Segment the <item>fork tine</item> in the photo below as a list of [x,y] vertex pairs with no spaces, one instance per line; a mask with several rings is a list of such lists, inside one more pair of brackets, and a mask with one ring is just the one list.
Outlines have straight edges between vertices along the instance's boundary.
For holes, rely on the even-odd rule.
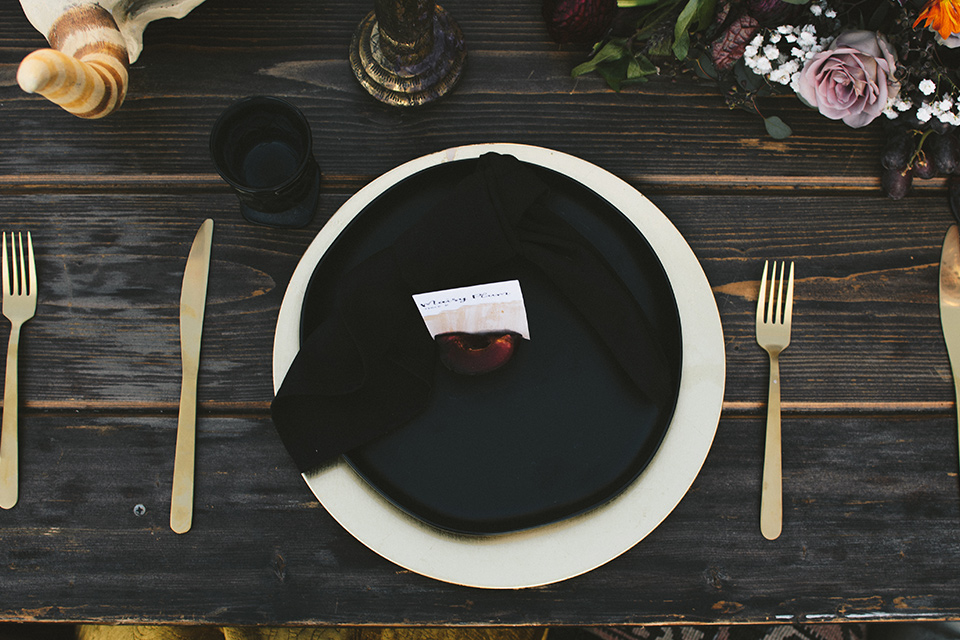
[[[35,259],[32,241],[32,234],[28,231],[27,235],[28,255],[28,264],[27,262],[29,294],[34,295],[36,291],[36,276]],[[792,291],[792,265],[791,267],[791,293]],[[788,300],[793,298],[791,296]]]
[[768,267],[769,261],[765,261],[764,267],[760,283],[760,287],[758,296],[757,311],[757,323],[760,324],[764,322],[764,306],[766,294]]
[[22,296],[26,294],[25,288],[27,283],[26,268],[24,256],[23,238],[22,233],[18,231],[17,236],[19,259],[18,269],[19,273],[19,277],[17,291],[17,295]]
[[767,304],[768,304],[765,322],[770,323],[774,322],[775,316],[775,304],[776,300],[775,289],[777,281],[777,262],[774,262],[772,266],[770,281],[770,289]]
[[8,296],[12,295],[10,280],[10,274],[8,262],[7,241],[7,233],[3,231],[2,246],[2,254],[0,258],[2,261],[3,296]]
[[787,288],[787,296],[786,298],[784,324],[790,327],[792,320],[792,312],[794,292],[794,264],[792,261],[789,274],[789,278]]
[[780,325],[783,319],[783,308],[782,304],[783,300],[783,288],[785,276],[785,261],[780,263],[780,277],[778,283],[777,306],[775,322]]

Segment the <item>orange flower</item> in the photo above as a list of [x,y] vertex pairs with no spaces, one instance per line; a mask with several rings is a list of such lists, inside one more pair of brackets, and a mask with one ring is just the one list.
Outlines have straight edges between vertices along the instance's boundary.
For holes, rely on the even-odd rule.
[[960,33],[960,0],[929,0],[913,25],[915,29],[922,21],[926,21],[924,26],[933,29],[944,39],[948,38],[954,33]]

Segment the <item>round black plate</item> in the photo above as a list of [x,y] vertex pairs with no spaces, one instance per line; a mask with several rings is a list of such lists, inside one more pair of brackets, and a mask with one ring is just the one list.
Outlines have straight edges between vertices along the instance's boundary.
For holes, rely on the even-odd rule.
[[[534,269],[518,262],[491,273],[486,282],[519,279],[528,314],[531,340],[521,342],[512,360],[500,370],[476,377],[453,374],[438,364],[435,388],[429,409],[404,427],[344,456],[354,469],[391,502],[417,518],[441,529],[470,534],[494,534],[520,530],[564,519],[606,502],[631,483],[651,460],[671,420],[677,393],[659,406],[647,401],[635,388],[576,310]],[[550,207],[579,230],[619,275],[647,313],[679,381],[681,342],[679,315],[669,281],[658,258],[635,226],[619,211],[582,184],[543,167],[533,167],[552,188]],[[319,262],[311,278],[301,314],[301,336],[307,336],[329,313],[337,277],[391,242],[475,169],[476,160],[463,160],[434,166],[403,180],[372,202],[343,230]]]

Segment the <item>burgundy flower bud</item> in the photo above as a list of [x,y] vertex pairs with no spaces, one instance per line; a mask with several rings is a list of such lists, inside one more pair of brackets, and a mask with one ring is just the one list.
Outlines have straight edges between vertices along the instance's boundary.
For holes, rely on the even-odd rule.
[[560,44],[594,44],[600,40],[613,20],[617,12],[617,0],[543,0],[542,12],[550,38]]
[[769,26],[787,23],[797,18],[803,9],[804,5],[791,4],[782,0],[747,0],[746,12],[752,16],[763,26]]

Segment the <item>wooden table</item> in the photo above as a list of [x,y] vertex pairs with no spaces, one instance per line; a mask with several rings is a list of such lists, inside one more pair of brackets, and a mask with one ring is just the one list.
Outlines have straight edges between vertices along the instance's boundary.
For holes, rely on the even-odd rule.
[[[937,271],[941,240],[951,220],[942,179],[917,184],[908,199],[891,202],[878,191],[879,125],[856,131],[821,117],[790,97],[762,105],[794,126],[794,136],[775,142],[756,116],[728,109],[713,85],[662,79],[615,94],[596,77],[569,77],[585,52],[549,42],[535,0],[444,3],[463,28],[469,51],[466,73],[457,89],[438,104],[402,111],[373,101],[354,80],[346,58],[350,36],[373,2],[209,0],[184,19],[151,24],[122,110],[101,121],[81,121],[17,87],[13,76],[23,55],[46,44],[13,2],[0,7],[0,228],[32,230],[39,255],[40,304],[21,342],[21,500],[15,509],[0,513],[0,620],[281,624],[599,624],[960,619],[960,496],[954,392],[937,316]],[[517,592],[454,587],[401,569],[362,546],[333,521],[303,483],[279,441],[269,417],[272,336],[285,287],[304,249],[340,204],[376,176],[412,158],[457,145],[494,141],[534,144],[577,155],[623,178],[650,198],[684,235],[701,262],[716,295],[726,341],[727,383],[720,428],[699,478],[671,516],[639,545],[611,563],[573,580]],[[241,221],[235,198],[213,169],[206,145],[214,118],[235,99],[252,94],[282,95],[301,107],[311,124],[325,184],[313,224],[295,231],[261,228]],[[177,536],[167,526],[179,386],[178,301],[183,262],[195,230],[208,215],[217,225],[201,370],[196,510],[193,531]],[[798,275],[793,342],[783,358],[784,533],[776,542],[762,539],[757,526],[768,362],[754,340],[754,304],[763,260],[794,259]]]

